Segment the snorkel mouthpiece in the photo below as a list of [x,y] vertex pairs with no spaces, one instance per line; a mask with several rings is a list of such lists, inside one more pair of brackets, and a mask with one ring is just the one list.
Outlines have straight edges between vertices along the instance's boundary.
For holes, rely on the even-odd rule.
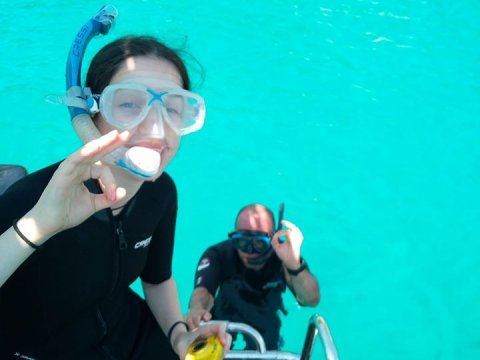
[[[67,98],[74,98],[84,105],[83,107],[75,106],[68,106],[73,127],[83,143],[87,143],[102,136],[90,117],[90,109],[97,104],[92,96],[90,89],[81,87],[81,72],[82,62],[86,48],[91,39],[98,35],[106,35],[111,28],[118,14],[117,9],[111,5],[106,5],[101,8],[94,17],[93,17],[82,26],[75,37],[71,46],[67,62],[66,71],[66,76]],[[133,147],[129,149],[125,147],[121,147],[108,155],[103,159],[108,162],[116,165],[129,171],[143,180],[152,178],[158,173],[161,162],[160,154],[156,151],[148,148],[138,147]],[[73,103],[73,101],[67,103]]]
[[[151,176],[155,175],[158,170],[160,166],[161,160],[160,154],[154,150],[144,147],[136,146],[127,150],[123,159],[121,159],[115,164],[130,171],[137,175],[142,176],[145,174],[152,174]],[[136,169],[141,169],[143,172],[136,172],[135,168]]]

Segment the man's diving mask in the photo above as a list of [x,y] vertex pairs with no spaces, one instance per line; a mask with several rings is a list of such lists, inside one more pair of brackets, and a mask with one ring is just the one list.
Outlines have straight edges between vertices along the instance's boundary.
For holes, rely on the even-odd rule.
[[[90,100],[86,100],[92,113],[99,111],[107,122],[114,127],[120,130],[130,130],[141,124],[147,117],[155,106],[161,114],[161,116],[172,129],[179,135],[184,135],[198,130],[203,126],[205,115],[205,104],[203,98],[196,94],[178,87],[172,87],[171,83],[159,84],[164,86],[164,90],[155,90],[144,85],[133,83],[116,83],[106,87],[100,95],[91,95],[95,100],[95,104]],[[94,105],[99,102],[98,108]]]
[[[243,252],[250,254],[259,254],[255,257],[251,258],[247,260],[250,265],[260,265],[266,262],[273,252],[273,248],[271,244],[272,237],[269,233],[257,230],[244,230],[238,229],[228,234],[228,236],[231,241],[234,248]],[[284,214],[284,203],[282,203],[279,208],[278,223],[274,233],[282,229],[282,222]],[[279,238],[280,243],[282,242]]]
[[261,231],[243,230],[237,230],[228,234],[228,235],[236,249],[249,254],[262,254],[266,252],[270,247],[271,239],[270,235],[265,232]]

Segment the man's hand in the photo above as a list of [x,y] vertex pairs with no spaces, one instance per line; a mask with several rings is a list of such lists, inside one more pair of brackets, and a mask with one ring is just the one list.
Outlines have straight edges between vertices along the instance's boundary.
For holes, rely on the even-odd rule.
[[187,315],[186,315],[185,319],[188,324],[190,329],[194,329],[199,327],[201,321],[206,321],[204,322],[211,320],[212,316],[210,312],[208,310],[201,308],[190,308]]
[[191,330],[199,327],[201,321],[207,321],[211,320],[212,316],[210,312],[213,306],[214,300],[212,295],[204,286],[199,286],[193,292],[190,300],[188,313],[185,317],[185,320],[188,324]]
[[[286,220],[282,220],[282,225],[287,229],[278,230],[274,235],[272,239],[271,244],[278,257],[287,268],[294,269],[298,268],[300,265],[300,249],[303,241],[303,237],[302,233],[299,228],[292,223]],[[280,239],[283,235],[285,241],[281,242]]]

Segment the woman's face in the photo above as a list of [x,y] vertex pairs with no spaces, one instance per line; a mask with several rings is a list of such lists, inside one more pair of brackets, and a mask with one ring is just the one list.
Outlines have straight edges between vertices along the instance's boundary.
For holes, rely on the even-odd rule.
[[[152,180],[158,178],[175,155],[178,149],[180,141],[180,137],[168,124],[163,117],[162,112],[152,107],[144,120],[138,125],[129,131],[131,135],[125,147],[130,148],[134,146],[139,146],[151,149],[159,153],[161,160],[159,170]],[[182,79],[176,67],[170,62],[163,59],[148,57],[131,57],[126,60],[123,65],[110,81],[110,85],[121,83],[133,83],[143,85],[156,91],[165,90],[165,82],[172,83],[182,88]],[[107,133],[115,128],[104,120],[101,114],[99,114],[96,124],[102,135]]]

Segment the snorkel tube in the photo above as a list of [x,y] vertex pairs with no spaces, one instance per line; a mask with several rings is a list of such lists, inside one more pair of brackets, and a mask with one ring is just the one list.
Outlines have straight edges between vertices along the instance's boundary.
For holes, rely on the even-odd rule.
[[[89,142],[102,136],[90,117],[90,112],[98,106],[89,88],[83,88],[81,85],[81,72],[82,62],[86,48],[91,39],[98,35],[106,35],[112,26],[118,14],[117,9],[111,5],[106,5],[101,8],[98,13],[82,26],[75,37],[71,46],[67,62],[66,71],[67,104],[74,129],[84,144]],[[160,154],[152,149],[140,147],[134,147],[130,149],[125,147],[121,147],[108,155],[103,159],[110,163],[114,164],[127,170],[144,180],[155,176],[160,167]]]

